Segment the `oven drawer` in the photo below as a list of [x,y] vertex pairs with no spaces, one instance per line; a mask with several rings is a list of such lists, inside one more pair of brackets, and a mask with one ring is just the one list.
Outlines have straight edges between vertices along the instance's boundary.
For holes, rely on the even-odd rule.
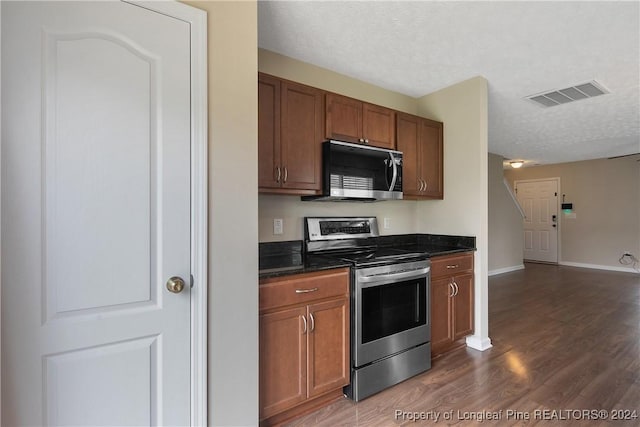
[[432,278],[444,277],[454,275],[459,273],[473,270],[473,253],[465,253],[448,256],[436,257],[431,259],[431,274]]
[[336,269],[261,280],[259,290],[259,310],[263,311],[284,306],[301,304],[321,299],[338,296],[349,296],[349,268]]

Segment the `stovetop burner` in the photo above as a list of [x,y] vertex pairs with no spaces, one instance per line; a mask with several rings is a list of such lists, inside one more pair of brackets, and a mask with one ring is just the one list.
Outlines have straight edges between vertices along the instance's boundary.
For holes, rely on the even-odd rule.
[[359,250],[352,252],[347,252],[340,255],[334,254],[344,261],[352,263],[356,266],[373,265],[394,264],[392,263],[415,261],[416,260],[426,259],[427,257],[424,253],[407,251],[401,249],[382,247],[363,251]]
[[379,236],[376,217],[359,217],[357,218],[305,218],[305,236],[308,252],[334,258],[351,263],[356,267],[388,265],[428,259],[428,255],[423,252],[412,251],[389,247],[379,247],[374,244],[375,238]]

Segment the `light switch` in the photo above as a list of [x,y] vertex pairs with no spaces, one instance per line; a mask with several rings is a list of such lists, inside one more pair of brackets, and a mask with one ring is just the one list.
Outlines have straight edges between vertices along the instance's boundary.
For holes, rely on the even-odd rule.
[[386,229],[390,229],[391,227],[391,219],[389,218],[384,218],[383,223],[383,228]]
[[273,234],[275,235],[279,235],[283,234],[283,219],[279,218],[275,218],[273,222]]

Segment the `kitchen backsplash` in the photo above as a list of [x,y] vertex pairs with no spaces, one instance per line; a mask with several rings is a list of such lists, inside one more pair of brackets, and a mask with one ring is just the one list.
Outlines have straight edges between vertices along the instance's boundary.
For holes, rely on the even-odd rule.
[[[308,216],[377,216],[379,225],[380,235],[403,234],[416,233],[416,206],[417,202],[405,200],[400,201],[364,202],[317,202],[301,201],[299,196],[269,195],[259,195],[259,242],[298,240],[303,239],[303,217]],[[283,219],[282,234],[274,234],[274,219]],[[388,228],[384,228],[384,218],[388,218]]]

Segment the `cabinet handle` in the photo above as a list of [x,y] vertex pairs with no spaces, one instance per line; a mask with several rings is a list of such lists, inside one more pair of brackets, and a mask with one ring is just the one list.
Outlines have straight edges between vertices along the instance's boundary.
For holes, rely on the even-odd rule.
[[278,183],[280,182],[281,174],[281,170],[279,166],[277,166],[276,169],[276,182]]
[[286,183],[288,178],[288,171],[287,167],[284,167],[284,174],[283,183]]
[[311,325],[310,326],[310,332],[313,332],[315,329],[315,321],[314,317],[312,313],[309,313],[310,321]]
[[425,191],[426,193],[428,185],[426,179],[424,182],[424,187],[423,191]]
[[454,279],[454,281],[452,283],[455,287],[455,293],[453,295],[454,297],[458,295],[459,291],[459,288],[457,284]]
[[367,144],[369,143],[369,140],[368,139],[364,139],[364,143]]
[[364,143],[364,139],[363,138],[359,138],[358,141],[358,142],[363,143]]
[[426,182],[424,180],[420,179],[421,183],[421,186],[420,191],[423,192],[425,191],[426,187]]
[[301,293],[305,293],[314,292],[318,290],[318,287],[314,287],[316,288],[306,289],[296,289],[295,292],[299,294]]
[[303,326],[303,335],[307,333],[307,321],[305,316],[303,315],[302,314]]
[[447,295],[449,296],[447,297],[453,297],[454,295],[455,290],[454,289],[452,282],[449,282],[449,286],[451,290],[451,293]]
[[459,265],[457,264],[453,265],[447,265],[446,268],[449,269],[454,269],[459,267]]

